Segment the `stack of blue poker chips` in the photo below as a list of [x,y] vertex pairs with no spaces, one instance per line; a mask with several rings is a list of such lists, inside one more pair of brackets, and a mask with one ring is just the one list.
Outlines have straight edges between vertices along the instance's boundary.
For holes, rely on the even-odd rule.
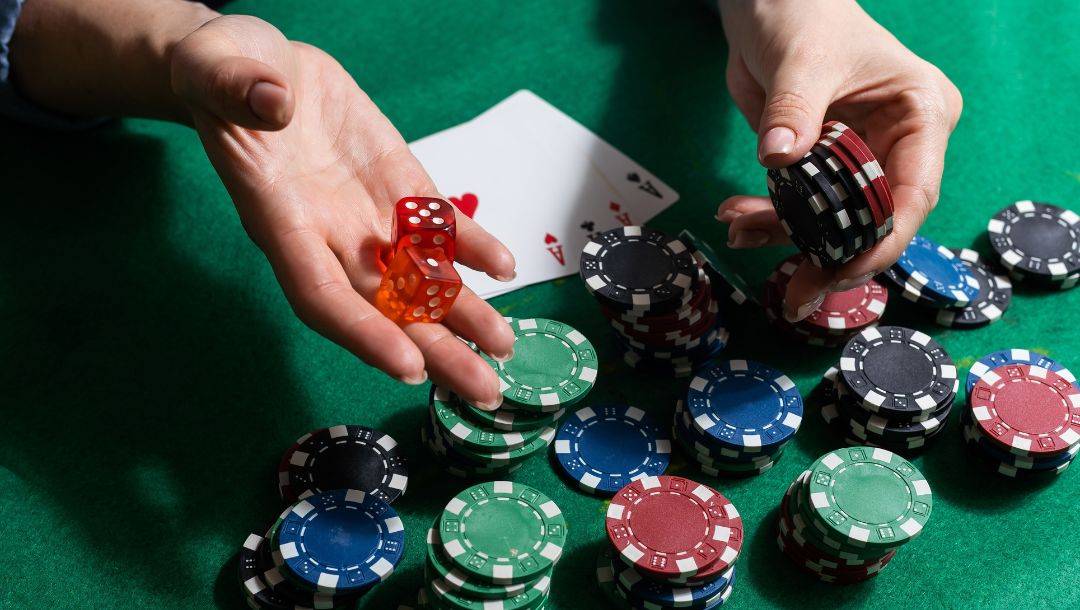
[[747,360],[712,361],[696,371],[689,385],[685,399],[676,404],[673,426],[673,435],[679,447],[697,462],[705,474],[717,477],[747,477],[762,473],[773,466],[801,425],[804,410],[803,399],[791,379],[779,371],[763,364]]
[[562,473],[585,492],[602,496],[611,496],[631,482],[643,477],[663,475],[670,463],[671,440],[666,431],[645,411],[635,406],[623,404],[598,404],[581,408],[564,419],[555,437],[555,459]]
[[238,577],[247,606],[254,608],[351,608],[368,592],[392,574],[404,554],[405,532],[403,522],[394,509],[375,492],[350,489],[336,489],[311,493],[289,505],[265,533],[251,533],[245,540],[238,557]]
[[1012,285],[1005,276],[997,272],[975,251],[968,249],[949,249],[921,235],[916,235],[896,263],[882,274],[883,281],[904,299],[931,313],[938,324],[950,328],[979,328],[1000,319],[1011,303]]

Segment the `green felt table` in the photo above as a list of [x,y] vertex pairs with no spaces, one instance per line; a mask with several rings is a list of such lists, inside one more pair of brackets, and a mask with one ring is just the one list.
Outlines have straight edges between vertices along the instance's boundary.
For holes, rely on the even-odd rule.
[[[282,450],[308,429],[344,422],[371,425],[395,435],[412,459],[409,492],[397,505],[408,531],[407,556],[396,573],[362,602],[366,609],[394,608],[420,585],[425,529],[446,500],[466,484],[442,474],[417,441],[429,388],[404,386],[367,367],[296,321],[261,253],[249,241],[192,131],[171,124],[133,120],[82,134],[46,134],[4,123],[0,140],[0,347],[0,607],[242,608],[232,557],[249,531],[264,528],[279,511],[274,469]],[[725,45],[718,19],[699,2],[595,1],[297,2],[254,0],[229,4],[227,11],[260,15],[294,38],[317,44],[339,58],[409,140],[461,122],[522,87],[535,91],[640,161],[680,191],[682,200],[652,223],[669,232],[691,225],[716,245],[725,243],[724,229],[711,220],[716,204],[729,193],[764,193],[764,171],[755,163],[755,140],[724,90]],[[936,503],[928,528],[877,580],[842,588],[819,584],[796,571],[774,548],[775,509],[787,484],[818,455],[838,445],[813,410],[776,468],[752,480],[718,481],[697,474],[676,456],[670,470],[717,485],[743,513],[747,539],[731,607],[1078,607],[1080,472],[1067,472],[1048,487],[1031,487],[983,474],[968,464],[957,426],[917,463],[932,484]],[[988,216],[1015,199],[1041,199],[1080,209],[1080,159],[1075,101],[1080,93],[1080,5],[1074,2],[874,1],[866,8],[915,52],[944,69],[964,93],[966,108],[947,158],[941,201],[922,232],[948,245],[986,247],[983,233]],[[1019,293],[1001,323],[970,332],[940,329],[896,302],[885,319],[928,330],[964,369],[985,352],[1010,347],[1037,348],[1080,368],[1080,289],[1062,294]],[[573,324],[597,343],[603,363],[593,401],[631,401],[665,419],[686,382],[632,375],[619,360],[604,319],[576,276],[518,291],[492,301],[505,315],[550,317]],[[551,609],[599,607],[603,602],[593,580],[593,558],[603,542],[604,500],[582,495],[564,483],[545,458],[535,458],[513,476],[550,494],[571,520],[571,542],[555,573]],[[729,355],[765,361],[788,373],[807,394],[838,352],[778,342],[758,315],[735,322]],[[722,253],[758,282],[788,249]]]

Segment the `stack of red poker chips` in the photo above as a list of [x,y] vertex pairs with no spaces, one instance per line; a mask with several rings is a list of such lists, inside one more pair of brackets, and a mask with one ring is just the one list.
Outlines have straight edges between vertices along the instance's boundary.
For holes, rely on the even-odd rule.
[[799,343],[825,347],[840,347],[862,330],[876,325],[884,312],[888,301],[888,292],[886,288],[874,280],[845,291],[828,293],[819,308],[808,317],[796,323],[788,322],[783,316],[783,300],[789,282],[800,264],[806,258],[801,254],[796,254],[781,262],[765,281],[762,296],[762,303],[768,320],[781,333]]
[[829,120],[823,127],[821,138],[803,158],[785,168],[768,170],[769,193],[783,228],[793,242],[815,266],[828,267],[840,265],[867,251],[892,231],[893,203],[890,189],[881,166],[863,140],[844,123]]
[[734,505],[715,489],[686,478],[662,475],[642,477],[619,490],[612,499],[606,515],[606,530],[613,549],[611,576],[616,593],[631,607],[718,607],[730,594],[734,578],[734,565],[740,554],[744,537],[743,521]]

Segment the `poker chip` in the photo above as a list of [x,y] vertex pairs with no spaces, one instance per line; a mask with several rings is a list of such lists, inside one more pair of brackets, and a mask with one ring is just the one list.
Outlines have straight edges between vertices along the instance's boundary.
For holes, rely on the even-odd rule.
[[940,345],[925,333],[898,326],[882,326],[863,330],[846,344],[841,356],[839,369],[845,383],[868,410],[902,417],[914,416],[934,410],[942,404],[944,398],[955,392],[957,383],[956,367],[950,357]]
[[[681,477],[660,476],[642,478],[631,483],[615,494],[608,507],[606,525],[609,540],[618,552],[621,559],[644,574],[660,579],[671,577],[684,578],[693,576],[707,566],[722,566],[724,570],[738,558],[743,538],[742,520],[734,506],[720,493],[711,488]],[[679,528],[669,527],[672,522],[682,524]]]
[[679,239],[690,248],[691,252],[700,268],[707,274],[713,284],[713,294],[720,298],[725,298],[731,303],[737,306],[741,306],[755,302],[746,281],[725,262],[707,242],[697,237],[685,228],[678,235]]
[[728,270],[707,243],[684,231],[679,238],[671,237],[658,230],[641,227],[621,227],[594,236],[582,252],[580,275],[611,325],[616,343],[622,349],[626,366],[643,373],[678,377],[689,376],[694,369],[723,350],[729,339],[724,303],[742,304],[749,300],[742,279]]
[[616,591],[615,571],[616,555],[612,549],[608,548],[604,548],[598,553],[595,565],[595,575],[598,586],[606,599],[615,607],[619,607],[623,605],[623,601]]
[[292,608],[293,604],[286,598],[269,586],[262,575],[268,567],[259,563],[259,551],[266,546],[267,542],[264,537],[257,533],[250,533],[241,548],[238,558],[238,576],[245,598],[251,607],[282,609]]
[[1052,371],[1059,371],[1065,368],[1057,360],[1035,351],[1021,348],[1013,348],[990,353],[980,358],[971,365],[966,380],[966,390],[969,395],[977,382],[982,375],[997,367],[1009,364],[1029,364]]
[[645,476],[657,476],[663,474],[670,460],[671,440],[641,408],[621,404],[605,404],[581,408],[563,421],[555,437],[555,456],[564,474],[588,492],[603,495],[611,495],[632,481]]
[[[510,585],[497,585],[486,583],[451,565],[442,548],[442,542],[439,535],[437,519],[433,527],[428,530],[427,537],[427,553],[426,560],[427,568],[433,571],[432,576],[441,579],[447,588],[461,592],[470,597],[483,600],[502,600],[514,598],[521,594],[526,592],[529,582]],[[540,578],[549,577],[543,574]]]
[[889,186],[879,164],[863,141],[844,124],[832,121],[823,125],[821,137],[805,156],[787,167],[767,170],[767,187],[780,224],[792,242],[813,265],[820,267],[832,267],[842,264],[867,251],[892,231],[893,208]]
[[969,407],[975,423],[982,434],[1003,449],[1021,456],[1047,456],[1063,453],[1080,444],[1080,390],[1075,386],[1076,378],[1065,368],[1055,371],[1028,364],[1006,364],[987,371],[980,375],[969,396]]
[[977,252],[969,249],[953,249],[952,252],[967,266],[968,270],[978,283],[978,293],[966,307],[943,309],[937,312],[935,320],[940,325],[951,328],[971,328],[984,326],[1000,319],[1011,304],[1012,286],[1007,278],[996,274],[982,262]]
[[[628,588],[620,577],[615,582],[617,595],[621,598],[622,602],[619,607],[627,607],[637,610],[654,610],[658,608],[686,608],[690,610],[710,610],[718,608],[724,605],[732,593],[736,577],[736,571],[731,567],[720,580],[724,581],[724,586],[714,591],[709,596],[688,602],[684,601],[687,593],[680,591],[682,598],[679,603],[669,605],[661,604],[651,601],[637,592]],[[695,592],[705,587],[700,586],[692,588],[684,588],[685,591]],[[616,567],[619,562],[615,562]]]
[[566,543],[567,527],[565,518],[558,506],[544,494],[529,486],[509,481],[490,481],[469,487],[453,497],[443,510],[438,528],[443,548],[452,565],[485,582],[497,585],[511,585],[534,580],[549,570],[560,558]]
[[623,562],[614,562],[613,567],[617,583],[627,594],[628,598],[664,607],[680,608],[705,605],[728,587],[733,581],[735,566],[730,567],[717,577],[699,586],[684,586],[653,580],[643,575],[633,567]]
[[1000,211],[988,221],[987,232],[991,246],[997,254],[1002,265],[1023,275],[1048,281],[1061,281],[1077,274],[1080,270],[1080,214],[1050,204],[1025,200],[1016,202]]
[[979,282],[969,270],[969,266],[962,261],[949,249],[920,235],[916,235],[905,249],[892,268],[900,278],[906,280],[903,288],[908,292],[914,291],[919,298],[938,303],[945,307],[965,307],[979,295]]
[[1080,450],[1080,444],[1074,445],[1067,450],[1057,454],[1045,456],[1021,456],[1002,449],[997,444],[984,434],[974,422],[969,410],[962,414],[961,419],[963,436],[968,443],[977,445],[977,449],[990,460],[1012,468],[1031,470],[1043,470],[1056,469],[1062,465],[1072,461]]
[[396,441],[389,435],[362,425],[339,425],[320,429],[304,435],[286,452],[279,467],[279,486],[284,500],[291,501],[325,491],[340,489],[355,489],[374,496],[389,504],[405,493],[409,480],[407,462]]
[[285,567],[292,576],[316,590],[324,593],[351,592],[365,589],[381,581],[391,574],[402,556],[404,548],[404,529],[401,520],[391,506],[373,495],[355,490],[334,490],[317,493],[299,501],[290,508],[274,532],[273,549],[281,555]]
[[931,514],[933,503],[931,489],[921,472],[906,460],[888,450],[862,447],[850,447],[833,451],[819,458],[811,465],[804,492],[814,525],[823,525],[835,536],[851,546],[886,551],[914,539],[922,532]]
[[504,399],[517,407],[527,410],[552,412],[574,404],[589,393],[596,381],[598,365],[595,349],[583,334],[566,324],[553,320],[538,318],[506,318],[516,336],[513,358],[503,363],[484,356],[499,378]]
[[462,415],[461,408],[457,406],[458,401],[447,389],[432,386],[431,413],[441,435],[457,445],[480,451],[507,451],[519,448],[536,439],[540,430],[514,431],[496,431],[471,421]]
[[588,290],[597,298],[618,309],[639,310],[660,313],[673,310],[682,304],[681,299],[691,291],[695,275],[695,263],[685,244],[656,230],[638,226],[627,226],[594,235],[583,249],[580,262],[581,275]]
[[831,208],[826,194],[819,192],[816,184],[796,164],[785,168],[767,170],[767,185],[771,201],[777,212],[781,227],[796,246],[818,267],[834,266],[846,261],[842,234],[829,216],[823,212]]
[[809,470],[802,472],[787,488],[780,502],[776,541],[777,547],[801,571],[823,582],[838,584],[857,583],[877,576],[896,556],[898,547],[916,537],[926,525],[932,508],[932,495],[928,484],[915,467],[887,450],[860,446],[829,452],[814,462]]
[[719,444],[756,453],[780,445],[790,439],[798,429],[803,416],[803,400],[793,382],[785,375],[763,364],[746,360],[732,360],[714,363],[697,371],[690,383],[685,404],[696,429],[710,436]]
[[888,291],[879,283],[872,280],[848,290],[828,293],[817,310],[799,322],[791,323],[783,318],[783,299],[789,282],[805,258],[802,254],[795,254],[781,262],[764,282],[762,303],[765,308],[766,318],[774,328],[797,343],[823,347],[839,347],[861,330],[876,325],[884,313],[888,300]]

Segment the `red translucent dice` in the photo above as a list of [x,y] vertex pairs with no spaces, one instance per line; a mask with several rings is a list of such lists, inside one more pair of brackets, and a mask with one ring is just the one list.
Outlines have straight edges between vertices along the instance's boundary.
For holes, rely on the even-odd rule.
[[409,246],[441,249],[450,262],[454,262],[455,252],[456,221],[453,204],[441,199],[425,197],[406,197],[399,200],[395,206],[392,227],[392,242],[395,252],[399,252],[404,248]]
[[442,249],[406,246],[399,249],[387,268],[375,298],[375,305],[385,316],[401,325],[416,322],[442,322],[461,290],[462,282],[452,263]]

